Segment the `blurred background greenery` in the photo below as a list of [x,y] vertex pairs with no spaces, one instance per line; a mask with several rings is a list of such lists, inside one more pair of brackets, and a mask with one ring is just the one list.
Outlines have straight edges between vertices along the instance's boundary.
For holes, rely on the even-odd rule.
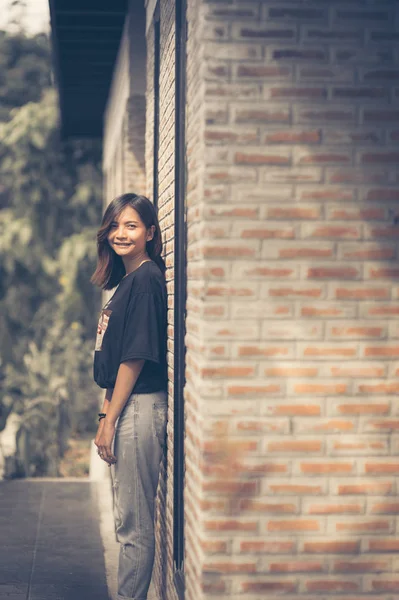
[[[100,294],[89,281],[95,265],[95,233],[101,218],[101,143],[88,140],[63,141],[60,136],[56,91],[52,84],[51,51],[48,36],[44,34],[30,36],[22,31],[14,33],[0,31],[0,467],[0,477],[83,475],[88,474],[89,446],[95,430],[99,392],[92,380],[92,357]],[[1,443],[6,428],[15,441],[15,450],[8,455]]]

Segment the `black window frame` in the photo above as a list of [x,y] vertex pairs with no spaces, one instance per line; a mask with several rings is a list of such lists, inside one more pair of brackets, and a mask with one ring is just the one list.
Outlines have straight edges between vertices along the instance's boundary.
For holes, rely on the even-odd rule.
[[185,419],[184,402],[185,370],[185,332],[187,285],[186,250],[187,246],[186,191],[186,148],[185,129],[186,95],[186,51],[187,29],[187,7],[186,0],[176,0],[175,9],[175,186],[174,191],[175,201],[174,304],[174,424],[173,523],[173,542],[174,582],[179,600],[184,600],[184,471],[185,467],[184,454]]
[[158,211],[159,185],[158,163],[159,155],[159,142],[160,120],[160,92],[159,88],[160,76],[160,11],[159,0],[158,0],[155,8],[153,17],[154,31],[154,71],[153,75],[154,97],[153,151],[153,201],[156,211]]

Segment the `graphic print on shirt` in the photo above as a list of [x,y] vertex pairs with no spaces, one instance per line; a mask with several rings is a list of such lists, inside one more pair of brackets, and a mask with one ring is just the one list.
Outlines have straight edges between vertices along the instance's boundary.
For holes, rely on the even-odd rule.
[[108,326],[110,315],[112,314],[112,310],[106,309],[104,308],[101,313],[99,320],[97,329],[97,333],[95,347],[95,351],[101,351],[102,347],[103,338]]

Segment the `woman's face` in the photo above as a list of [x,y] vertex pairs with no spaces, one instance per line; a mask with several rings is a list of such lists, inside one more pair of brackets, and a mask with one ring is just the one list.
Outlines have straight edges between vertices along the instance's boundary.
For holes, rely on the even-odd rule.
[[148,231],[136,210],[128,205],[115,219],[111,224],[107,239],[110,246],[121,258],[139,256],[146,252],[146,242],[152,239],[154,232],[153,225]]

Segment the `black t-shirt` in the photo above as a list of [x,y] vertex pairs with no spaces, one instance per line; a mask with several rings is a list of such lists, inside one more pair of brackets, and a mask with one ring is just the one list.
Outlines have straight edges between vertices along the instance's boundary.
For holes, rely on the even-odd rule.
[[114,388],[120,362],[135,359],[146,359],[132,392],[137,393],[150,393],[167,389],[166,343],[167,315],[167,300],[165,279],[157,264],[149,260],[122,279],[114,294],[102,310],[98,325],[94,361],[94,380],[102,388]]

